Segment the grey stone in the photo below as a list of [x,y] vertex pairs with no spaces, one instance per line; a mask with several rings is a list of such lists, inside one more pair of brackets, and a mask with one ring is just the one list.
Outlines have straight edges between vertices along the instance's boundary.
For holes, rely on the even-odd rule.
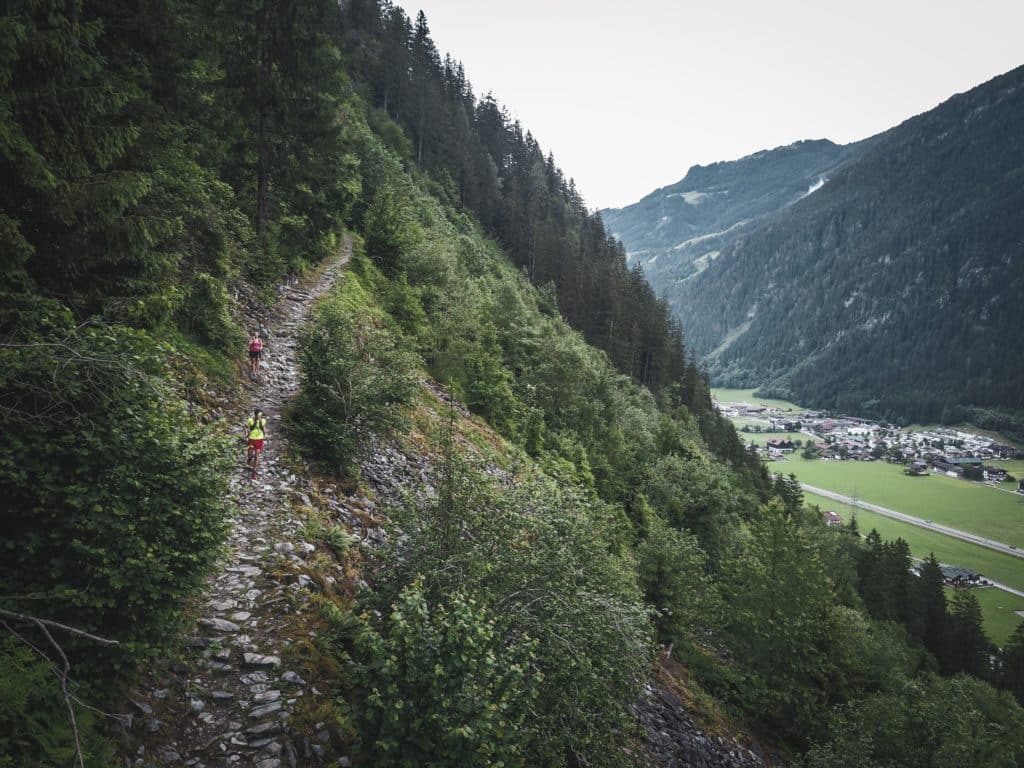
[[197,714],[201,713],[205,708],[205,703],[200,699],[192,698],[189,703],[192,711]]
[[282,731],[282,724],[272,720],[257,724],[246,729],[246,733],[251,737],[256,738],[260,738],[279,733]]
[[267,690],[256,694],[253,698],[253,700],[258,703],[265,703],[279,700],[281,697],[281,692],[278,690]]
[[220,690],[212,691],[211,695],[212,699],[217,702],[225,702],[233,700],[235,697],[233,693],[226,691]]
[[266,682],[270,679],[265,671],[254,671],[240,676],[239,680],[246,685],[252,685]]
[[263,655],[255,653],[243,653],[244,664],[250,667],[275,667],[280,666],[281,662],[280,657],[272,655]]
[[225,571],[232,573],[236,573],[251,577],[256,576],[262,573],[262,569],[253,565],[240,565],[226,568]]
[[169,694],[169,689],[157,689],[152,692],[152,697],[159,700],[165,699]]
[[240,626],[233,622],[219,618],[203,618],[198,621],[201,625],[219,632],[236,632],[240,630]]
[[250,719],[257,720],[261,719],[271,714],[281,711],[283,706],[282,702],[278,700],[263,705],[255,708],[249,712]]
[[303,686],[307,685],[303,678],[293,671],[290,670],[283,673],[280,678],[282,681],[297,685]]
[[280,768],[281,762],[279,758],[275,757],[269,757],[256,761],[255,768]]
[[173,748],[165,746],[158,749],[157,752],[158,757],[164,762],[173,765],[181,763],[181,755]]
[[244,622],[251,618],[252,614],[246,611],[239,611],[232,614],[231,619],[236,622]]

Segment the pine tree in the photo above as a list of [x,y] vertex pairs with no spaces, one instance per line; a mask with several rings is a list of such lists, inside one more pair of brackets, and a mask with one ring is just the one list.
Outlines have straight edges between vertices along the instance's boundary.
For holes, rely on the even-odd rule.
[[947,658],[949,643],[949,621],[943,576],[939,563],[932,552],[922,565],[919,578],[916,583],[916,598],[924,621],[919,636],[925,645],[940,662]]
[[950,624],[950,649],[948,657],[949,662],[945,671],[949,674],[964,672],[984,679],[988,677],[991,671],[989,657],[991,650],[991,644],[983,631],[983,620],[980,605],[974,593],[967,588],[955,591],[951,607]]
[[1012,692],[1023,705],[1024,703],[1024,622],[1020,622],[1004,648],[1001,661],[1002,665],[999,683],[1002,687]]

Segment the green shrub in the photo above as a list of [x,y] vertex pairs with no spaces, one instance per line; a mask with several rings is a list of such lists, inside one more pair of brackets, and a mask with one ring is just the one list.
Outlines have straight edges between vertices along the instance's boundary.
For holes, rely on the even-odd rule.
[[998,691],[985,682],[964,675],[950,679],[928,676],[914,681],[906,681],[900,690],[876,694],[859,703],[842,708],[832,724],[832,740],[815,745],[798,764],[802,768],[887,768],[894,765],[903,768],[991,768],[1020,765],[1024,759],[1024,712],[1009,693]]
[[[0,642],[0,732],[0,768],[29,768],[71,765],[75,754],[75,740],[67,708],[60,690],[60,681],[52,668],[33,651],[13,637],[1,637]],[[82,753],[86,768],[107,768],[115,763],[110,748],[100,735],[96,715],[86,708],[74,703],[76,724],[82,740]]]
[[718,596],[713,584],[706,574],[706,557],[693,535],[671,528],[655,515],[651,517],[647,536],[637,550],[640,583],[648,602],[661,612],[655,621],[662,639],[680,642],[707,629],[716,627],[720,606]]
[[538,643],[526,673],[538,687],[530,718],[521,727],[526,739],[528,765],[623,766],[622,747],[633,722],[629,710],[649,672],[651,659],[650,628],[630,561],[614,555],[618,525],[607,517],[607,505],[594,504],[574,491],[544,479],[523,479],[511,489],[495,488],[484,474],[476,470],[459,473],[443,486],[439,505],[393,510],[395,520],[404,536],[394,538],[401,543],[385,554],[368,607],[388,616],[410,584],[417,584],[428,606],[444,606],[453,593],[472,599],[507,648],[518,648],[528,638]]
[[31,612],[122,641],[120,649],[110,651],[73,637],[64,638],[78,676],[108,682],[111,666],[127,671],[145,648],[163,644],[183,598],[197,588],[216,555],[224,533],[227,464],[224,441],[199,425],[163,378],[159,350],[144,333],[96,324],[74,329],[61,309],[46,304],[14,332],[26,346],[0,348],[0,404],[5,414],[5,450],[0,453],[0,499],[6,528],[0,544],[0,580],[7,595],[32,595]]
[[384,434],[396,429],[405,422],[405,413],[418,386],[414,358],[377,319],[367,312],[359,314],[342,295],[333,295],[317,306],[313,321],[302,334],[299,346],[302,388],[293,408],[291,418],[301,450],[312,458],[344,475],[353,474],[372,433]]
[[429,604],[421,583],[415,581],[401,592],[377,631],[363,632],[360,656],[371,661],[361,674],[367,694],[356,723],[362,739],[364,757],[374,766],[441,765],[527,765],[524,754],[528,741],[526,725],[543,681],[536,669],[537,641],[524,634],[510,639],[502,633],[501,623],[486,606],[457,592]]

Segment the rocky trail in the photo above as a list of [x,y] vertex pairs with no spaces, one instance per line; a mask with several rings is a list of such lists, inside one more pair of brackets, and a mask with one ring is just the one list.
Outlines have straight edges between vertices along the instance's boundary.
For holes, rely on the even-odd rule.
[[[238,467],[229,489],[235,504],[224,560],[193,604],[194,624],[179,653],[149,669],[129,700],[132,712],[120,719],[124,768],[248,768],[344,767],[352,765],[344,744],[317,715],[328,703],[329,691],[322,691],[298,647],[317,641],[314,595],[353,580],[340,563],[324,554],[324,544],[309,533],[307,513],[312,511],[353,534],[352,539],[372,549],[386,540],[377,508],[406,498],[410,490],[417,497],[433,496],[440,477],[434,459],[396,441],[375,441],[361,466],[362,492],[348,493],[328,481],[310,478],[289,451],[281,420],[288,401],[298,390],[297,335],[315,303],[342,275],[351,249],[348,243],[343,254],[308,283],[282,286],[274,309],[250,307],[250,322],[263,328],[266,347],[260,380],[248,385],[246,411],[258,405],[268,417],[267,441],[258,476],[254,481],[245,465],[241,427],[248,413],[242,410],[231,415],[239,429]],[[704,735],[677,696],[655,682],[632,709],[646,736],[639,746],[648,764],[666,768],[764,768],[766,762],[736,741]],[[443,408],[454,406],[463,418],[469,412],[428,378],[423,384]],[[495,467],[495,476],[505,483],[511,479]]]
[[[150,689],[138,691],[131,701],[134,711],[124,737],[131,753],[126,763],[137,766],[186,766],[197,768],[252,766],[259,768],[324,764],[347,765],[349,759],[330,756],[329,733],[293,739],[288,730],[288,719],[302,699],[319,695],[315,687],[285,661],[294,633],[295,605],[309,601],[299,593],[316,589],[311,577],[298,572],[317,547],[304,538],[305,519],[293,509],[295,500],[309,507],[309,481],[290,471],[281,419],[284,407],[300,386],[296,353],[297,334],[315,302],[340,276],[349,257],[350,242],[341,256],[327,266],[309,285],[282,286],[277,306],[259,318],[267,337],[261,376],[252,386],[251,405],[261,407],[268,419],[267,440],[257,479],[250,478],[240,440],[238,472],[231,482],[231,493],[236,505],[221,571],[209,578],[193,634],[184,641],[188,652],[147,677]],[[239,412],[237,420],[240,425],[246,416]]]

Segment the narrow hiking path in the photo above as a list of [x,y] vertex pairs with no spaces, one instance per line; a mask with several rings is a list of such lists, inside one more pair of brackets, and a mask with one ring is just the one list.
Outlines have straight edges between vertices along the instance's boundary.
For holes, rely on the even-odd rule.
[[[185,640],[186,652],[153,678],[149,689],[133,697],[135,738],[130,739],[133,765],[220,768],[227,766],[255,766],[261,768],[318,764],[329,738],[290,740],[285,723],[301,701],[317,694],[316,689],[287,663],[295,632],[296,604],[309,601],[298,594],[311,587],[310,578],[298,572],[317,547],[305,541],[303,516],[294,510],[296,500],[309,506],[309,482],[290,471],[286,463],[287,443],[281,420],[286,403],[298,391],[297,332],[306,321],[315,302],[339,279],[351,254],[351,240],[346,240],[342,253],[309,283],[281,287],[277,303],[265,318],[266,345],[260,380],[251,385],[249,408],[259,406],[268,418],[267,440],[258,477],[252,481],[244,465],[244,447],[239,443],[237,471],[230,484],[235,507],[221,569],[208,579],[206,592],[198,602],[195,631]],[[240,429],[247,414],[241,411],[233,416]]]

